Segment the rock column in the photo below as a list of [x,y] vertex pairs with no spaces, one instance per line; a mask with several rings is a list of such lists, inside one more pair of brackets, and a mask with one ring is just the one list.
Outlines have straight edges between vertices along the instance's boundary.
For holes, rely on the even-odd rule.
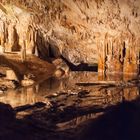
[[138,41],[138,39],[134,36],[127,35],[125,34],[126,35],[121,35],[117,37],[113,37],[105,36],[105,38],[104,43],[99,43],[99,40],[97,45],[98,47],[99,58],[98,63],[98,72],[105,74],[112,73],[132,74],[138,74],[139,72],[139,59],[140,47]]

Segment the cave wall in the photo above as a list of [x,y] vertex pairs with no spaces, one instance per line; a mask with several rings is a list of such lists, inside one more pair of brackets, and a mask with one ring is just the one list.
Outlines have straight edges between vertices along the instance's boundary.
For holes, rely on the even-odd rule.
[[18,51],[22,48],[24,40],[25,42],[26,40],[26,33],[28,29],[29,21],[29,14],[14,6],[8,5],[5,6],[1,5],[0,6],[0,39],[0,43],[1,47],[3,47],[5,52]]
[[23,48],[24,49],[26,50],[26,54],[34,54],[43,58],[47,58],[49,54],[48,47],[49,46],[47,40],[46,36],[37,28],[37,25],[34,26],[33,14],[12,4],[8,4],[4,5],[0,4],[0,47],[1,53],[8,52],[12,53],[13,52],[22,52]]
[[[8,11],[4,9],[7,4],[18,7],[24,11],[21,12],[23,16],[20,15],[18,10],[12,14],[17,16],[20,23],[17,22],[15,28],[9,29],[11,32],[11,42],[8,38],[8,43],[11,47],[14,43],[14,46],[18,42],[19,46],[24,46],[24,40],[26,40],[26,47],[30,54],[31,53],[40,54],[42,57],[49,56],[50,51],[49,48],[53,46],[53,51],[57,56],[60,54],[64,56],[67,60],[76,65],[78,65],[81,63],[86,63],[91,64],[98,63],[99,68],[99,72],[117,72],[134,73],[138,73],[139,69],[140,35],[140,0],[73,0],[34,0],[0,0],[2,4],[0,9],[4,14]],[[7,40],[1,35],[1,44]],[[19,38],[19,42],[13,38],[18,34]],[[26,39],[23,39],[24,31],[25,33]],[[10,18],[5,14],[4,18]],[[2,20],[6,26],[5,22],[2,18]],[[21,27],[23,27],[23,31],[21,31]],[[34,51],[36,47],[38,51]]]
[[98,60],[99,68],[99,72],[104,73],[116,73],[116,72],[128,74],[138,74],[139,72],[139,62],[140,58],[139,54],[140,50],[140,41],[138,37],[129,33],[122,33],[115,37],[114,37],[106,35],[104,40],[103,42],[99,40],[97,45],[99,52],[99,62]]

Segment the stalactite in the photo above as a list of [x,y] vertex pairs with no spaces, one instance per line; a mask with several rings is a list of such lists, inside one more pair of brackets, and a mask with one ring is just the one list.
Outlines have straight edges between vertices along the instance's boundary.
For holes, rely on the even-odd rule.
[[105,59],[106,55],[105,57],[106,50],[105,49],[105,45],[104,41],[97,40],[97,46],[99,55],[98,62],[98,72],[99,72],[103,74],[104,74],[105,66],[105,62],[106,60]]
[[28,27],[27,36],[27,51],[26,49],[27,54],[33,54],[33,50],[35,45],[34,32],[33,28],[30,26]]
[[8,45],[6,49],[6,51],[11,52],[12,51],[12,47],[10,47],[14,45],[14,41],[13,37],[14,35],[13,36],[14,32],[13,26],[15,25],[10,24],[8,27]]
[[[138,60],[138,56],[139,52],[137,48],[140,48],[138,47],[137,46],[137,38],[129,35],[128,36],[122,35],[113,38],[108,35],[105,35],[105,37],[104,46],[99,45],[100,43],[96,44],[98,45],[99,52],[99,72],[108,73],[116,73],[133,74],[138,74],[139,69]],[[102,48],[102,50],[100,49],[99,48]],[[99,40],[98,42],[100,42]],[[126,37],[123,37],[124,36]]]
[[1,50],[1,54],[3,52],[5,39],[4,32],[5,32],[4,27],[5,29],[4,22],[2,21],[0,21],[0,40]]

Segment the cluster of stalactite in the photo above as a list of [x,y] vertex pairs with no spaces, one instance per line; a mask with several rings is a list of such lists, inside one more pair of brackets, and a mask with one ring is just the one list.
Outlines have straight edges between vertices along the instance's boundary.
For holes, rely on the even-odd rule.
[[2,20],[0,20],[0,53],[13,52],[19,52],[29,54],[34,54],[43,58],[48,58],[51,52],[50,50],[51,44],[49,44],[49,40],[48,37],[43,34],[40,30],[36,28],[31,25],[27,25],[27,29],[23,29],[23,27],[19,24],[18,23],[6,22]]
[[0,44],[2,48],[3,46],[4,52],[20,51],[23,47],[24,49],[24,46],[29,46],[26,48],[33,48],[30,46],[34,46],[35,39],[35,35],[32,29],[30,27],[27,32],[18,33],[16,24],[12,23],[11,23],[0,21]]
[[98,52],[99,54],[98,71],[104,74],[109,73],[115,73],[134,74],[138,74],[139,72],[140,48],[140,38],[137,37],[133,35],[131,35],[127,33],[124,33],[116,37],[106,34],[104,38],[102,41],[98,40],[97,43]]

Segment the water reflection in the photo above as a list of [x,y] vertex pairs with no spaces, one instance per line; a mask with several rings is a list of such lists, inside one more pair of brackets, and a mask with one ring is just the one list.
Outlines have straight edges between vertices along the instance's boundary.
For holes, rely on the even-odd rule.
[[[60,78],[57,79],[53,77],[47,80],[40,84],[31,87],[14,90],[10,90],[5,93],[0,95],[0,102],[11,104],[13,107],[22,106],[17,109],[22,108],[22,112],[17,112],[16,117],[17,118],[22,120],[22,124],[16,129],[14,135],[15,137],[20,127],[21,134],[25,135],[24,130],[31,136],[35,131],[40,138],[41,135],[45,139],[51,139],[55,140],[62,139],[69,139],[73,136],[73,140],[77,139],[82,140],[98,140],[107,139],[109,140],[115,138],[118,140],[122,140],[129,139],[130,135],[132,140],[135,139],[131,136],[139,136],[139,129],[140,108],[139,103],[140,87],[122,87],[104,86],[100,85],[96,86],[79,86],[75,84],[77,83],[84,82],[82,83],[98,81],[100,76],[96,73],[73,72],[67,77]],[[47,107],[37,108],[33,107],[28,110],[24,110],[22,105],[33,104],[37,102],[46,102],[48,99],[52,104],[51,108]],[[122,80],[116,75],[110,76],[107,80]],[[9,128],[13,131],[11,128],[17,126],[12,124]],[[25,126],[26,122],[28,124],[26,128]],[[4,132],[7,132],[7,126]],[[131,78],[126,76],[128,80]],[[32,130],[33,127],[36,130]],[[25,123],[23,127],[23,122]],[[36,135],[34,137],[36,140]],[[106,79],[99,79],[104,80]],[[130,101],[132,102],[125,102]]]
[[[53,99],[54,100],[59,104],[64,104],[64,106],[89,107],[95,105],[100,105],[98,106],[104,105],[108,105],[115,104],[124,100],[132,100],[136,99],[139,95],[139,89],[138,87],[128,88],[114,88],[108,87],[106,88],[89,86],[87,87],[79,87],[75,85],[75,83],[82,82],[91,82],[98,81],[100,76],[96,73],[88,72],[71,72],[69,76],[64,78],[58,79],[53,77],[49,79],[38,85],[32,86],[34,87],[23,88],[15,90],[10,90],[5,93],[0,95],[0,102],[2,102],[10,104],[14,107],[15,107],[28,104],[33,104],[37,102],[43,101],[44,102],[48,99],[44,98],[47,96],[47,97],[55,93],[59,94],[60,93],[65,92],[66,94],[60,96]],[[68,96],[67,92],[68,93],[77,93],[81,91],[85,90],[89,91],[89,94],[80,98],[78,95],[72,96]],[[114,75],[116,76],[110,76],[109,75],[108,80],[121,80],[123,79],[118,79],[118,75]]]
[[100,73],[98,75],[98,80],[102,81],[100,80],[109,81],[126,81],[134,79],[138,78],[137,77],[137,75],[132,74],[126,75],[128,74],[123,74],[119,73],[121,74],[118,73],[114,74],[110,74],[104,75]]
[[[92,119],[96,119],[97,118],[104,113],[102,109],[108,107],[110,107],[126,101],[131,101],[137,99],[139,96],[139,88],[138,87],[134,87],[130,88],[123,88],[125,89],[119,88],[109,88],[100,90],[99,88],[92,90],[88,96],[76,101],[79,101],[78,104],[74,104],[76,100],[77,99],[73,98],[62,99],[63,106],[65,103],[65,106],[63,109],[70,106],[74,106],[76,108],[82,109],[83,115],[81,115],[81,114],[71,119],[57,124],[58,130],[66,130],[71,128],[75,128],[82,123],[88,121]],[[99,111],[96,112],[97,107],[98,108],[100,108]],[[59,100],[57,100],[55,101],[59,102]],[[76,113],[77,115],[78,113],[78,112]],[[80,112],[82,111],[78,111]]]
[[23,88],[15,90],[10,90],[0,96],[0,102],[3,102],[9,104],[13,107],[21,106],[24,105],[29,104],[33,104],[37,102],[43,101],[44,100],[43,97],[41,97],[38,93],[37,91],[36,93],[36,88],[34,87],[29,87],[27,88]]

